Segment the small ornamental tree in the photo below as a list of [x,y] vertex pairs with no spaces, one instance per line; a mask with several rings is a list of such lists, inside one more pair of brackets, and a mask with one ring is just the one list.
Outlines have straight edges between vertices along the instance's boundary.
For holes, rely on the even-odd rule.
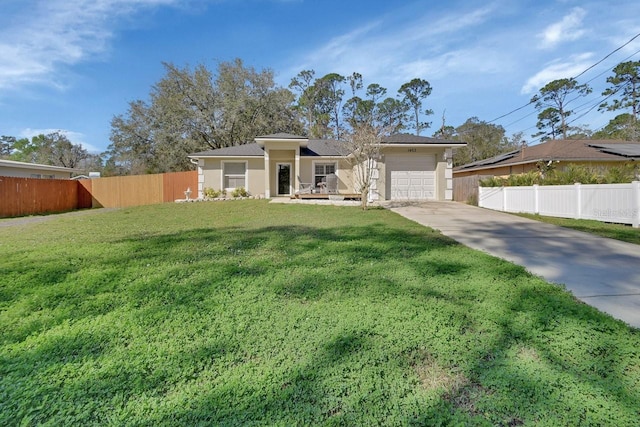
[[378,171],[378,160],[380,159],[382,138],[386,133],[384,128],[368,124],[364,124],[356,127],[346,135],[344,147],[347,160],[352,169],[354,186],[361,196],[361,206],[363,210],[367,210],[369,195],[374,181],[377,177]]

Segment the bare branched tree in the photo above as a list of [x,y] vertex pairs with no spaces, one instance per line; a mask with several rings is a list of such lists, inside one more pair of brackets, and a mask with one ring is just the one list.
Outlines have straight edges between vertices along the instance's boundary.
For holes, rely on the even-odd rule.
[[367,209],[369,201],[369,197],[374,181],[378,176],[378,162],[380,159],[383,137],[389,133],[386,128],[369,124],[364,124],[355,127],[346,135],[344,147],[347,160],[352,170],[354,187],[361,197],[361,206],[363,210]]

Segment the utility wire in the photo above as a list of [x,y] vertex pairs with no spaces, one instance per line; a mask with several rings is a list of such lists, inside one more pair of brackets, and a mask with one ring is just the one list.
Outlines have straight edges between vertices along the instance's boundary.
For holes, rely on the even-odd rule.
[[629,44],[637,38],[640,37],[640,33],[638,33],[623,45],[617,48],[613,51],[611,52],[599,61],[592,65],[576,76],[573,78],[576,79],[587,72],[588,71],[601,63],[612,55],[616,52],[620,50]]
[[[638,33],[625,43],[612,51],[600,60],[587,68],[573,78],[576,79],[595,67],[604,61],[615,53],[622,49],[629,44],[639,37],[640,37],[640,33]],[[523,109],[536,102],[533,99],[526,104],[496,118],[492,120],[488,121],[488,123],[492,123],[503,118]]]

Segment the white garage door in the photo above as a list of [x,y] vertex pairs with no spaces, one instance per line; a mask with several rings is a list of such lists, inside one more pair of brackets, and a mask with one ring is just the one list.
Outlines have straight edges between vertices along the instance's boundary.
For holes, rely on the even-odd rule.
[[393,200],[436,200],[435,185],[435,170],[436,164],[434,155],[413,155],[411,156],[387,156],[387,164],[388,178],[390,178],[390,198]]

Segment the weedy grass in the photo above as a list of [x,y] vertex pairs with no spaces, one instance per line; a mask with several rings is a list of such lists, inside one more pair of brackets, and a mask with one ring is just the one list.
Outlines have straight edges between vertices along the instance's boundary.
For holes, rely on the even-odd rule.
[[57,218],[38,224],[0,228],[0,425],[543,425],[637,425],[640,414],[640,338],[638,331],[574,299],[570,294],[527,273],[523,268],[459,245],[439,233],[406,220],[386,210],[325,206],[277,205],[258,200],[215,203],[169,204],[125,209],[101,214]]
[[522,213],[517,215],[547,223],[552,224],[585,232],[604,237],[640,245],[640,228],[635,228],[622,224],[607,223],[595,220],[573,219],[561,218],[544,216],[533,214],[526,214]]

